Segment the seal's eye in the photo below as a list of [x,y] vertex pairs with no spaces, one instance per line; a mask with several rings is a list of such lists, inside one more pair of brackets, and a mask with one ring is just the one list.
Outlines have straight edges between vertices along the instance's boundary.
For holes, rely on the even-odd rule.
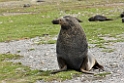
[[66,21],[69,21],[69,18],[66,18]]
[[63,20],[60,19],[59,21],[61,22]]

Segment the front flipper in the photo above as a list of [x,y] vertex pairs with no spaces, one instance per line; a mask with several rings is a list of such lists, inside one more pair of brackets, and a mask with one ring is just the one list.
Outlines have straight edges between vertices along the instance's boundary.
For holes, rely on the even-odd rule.
[[58,70],[55,70],[51,72],[51,74],[55,74],[59,72],[66,71],[67,70],[67,66],[65,65],[64,67]]
[[55,70],[50,73],[53,74],[63,71],[66,71],[67,70],[67,66],[65,60],[59,57],[57,57],[58,64],[60,69],[59,70]]

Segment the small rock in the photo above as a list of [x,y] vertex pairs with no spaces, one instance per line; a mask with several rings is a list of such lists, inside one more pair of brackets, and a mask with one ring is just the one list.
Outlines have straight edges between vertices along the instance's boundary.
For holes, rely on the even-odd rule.
[[118,64],[116,63],[111,63],[110,66],[114,68],[118,67]]
[[23,7],[30,7],[30,4],[24,4]]
[[35,2],[45,2],[42,0],[38,0]]

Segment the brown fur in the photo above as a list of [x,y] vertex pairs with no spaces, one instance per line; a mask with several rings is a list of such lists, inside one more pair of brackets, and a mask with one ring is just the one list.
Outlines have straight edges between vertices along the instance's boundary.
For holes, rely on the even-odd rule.
[[55,20],[52,21],[53,24],[57,24],[57,23],[61,25],[61,29],[58,36],[56,48],[57,55],[57,59],[60,70],[53,71],[52,73],[55,73],[68,70],[69,69],[71,69],[83,72],[83,73],[92,74],[94,73],[88,71],[92,69],[92,68],[97,69],[97,68],[102,69],[103,69],[103,66],[99,65],[97,61],[93,57],[88,54],[88,44],[86,38],[86,36],[80,24],[78,23],[82,21],[74,17],[70,16],[63,16],[65,17]]

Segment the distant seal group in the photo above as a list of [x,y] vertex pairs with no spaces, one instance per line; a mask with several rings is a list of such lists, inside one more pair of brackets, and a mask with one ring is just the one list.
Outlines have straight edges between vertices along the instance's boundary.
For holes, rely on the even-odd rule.
[[91,55],[88,52],[88,45],[87,41],[86,36],[80,24],[79,23],[79,22],[83,22],[82,21],[75,17],[71,16],[64,16],[64,17],[57,19],[53,20],[52,23],[55,24],[60,24],[61,26],[61,27],[58,37],[56,45],[56,49],[57,57],[58,64],[60,69],[58,70],[56,70],[52,72],[53,74],[58,72],[65,71],[69,69],[77,70],[78,71],[89,74],[95,74],[91,72],[88,71],[92,69],[92,68],[96,69],[100,69],[104,70],[103,66],[99,64],[95,58]]

